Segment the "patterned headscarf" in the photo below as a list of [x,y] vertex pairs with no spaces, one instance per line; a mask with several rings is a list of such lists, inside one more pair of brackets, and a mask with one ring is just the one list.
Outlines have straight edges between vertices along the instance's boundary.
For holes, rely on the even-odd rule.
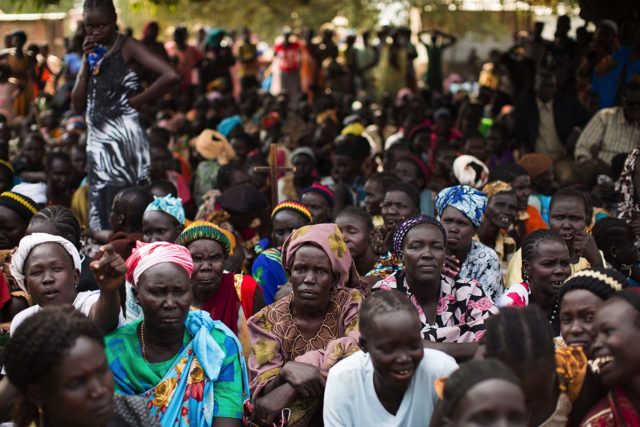
[[287,210],[292,211],[304,217],[308,224],[312,222],[312,215],[308,208],[304,205],[298,202],[288,200],[280,203],[273,209],[271,216],[272,220],[279,212]]
[[195,221],[186,228],[185,229],[176,240],[176,244],[178,244],[186,247],[194,241],[202,239],[212,240],[220,244],[224,251],[224,256],[229,256],[231,253],[231,244],[227,235],[222,228],[210,222],[204,221]]
[[471,187],[464,185],[449,187],[444,189],[437,195],[435,203],[439,217],[441,217],[446,207],[451,206],[463,213],[472,223],[476,229],[480,226],[481,221],[487,205],[487,198],[484,193]]
[[470,155],[461,155],[454,160],[452,168],[455,177],[460,184],[465,185],[469,185],[475,188],[480,188],[489,180],[489,169],[484,163],[475,157]]
[[135,248],[132,253],[126,261],[127,270],[126,279],[134,288],[137,287],[140,276],[148,269],[156,265],[166,263],[173,263],[184,269],[190,278],[193,270],[193,263],[190,252],[186,247],[176,244],[164,242],[145,243],[138,240]]
[[69,241],[59,236],[45,233],[34,233],[22,238],[16,251],[12,256],[10,268],[11,273],[18,285],[24,292],[28,292],[25,283],[24,267],[27,259],[33,248],[39,245],[49,243],[55,243],[61,245],[69,254],[73,261],[74,267],[77,271],[81,272],[81,261],[79,253],[76,247]]
[[175,218],[179,223],[184,225],[185,221],[185,214],[181,199],[173,197],[170,193],[167,196],[161,197],[154,196],[154,201],[147,206],[145,213],[153,211],[161,211]]
[[424,215],[418,215],[405,220],[402,224],[397,227],[393,235],[392,248],[394,253],[397,257],[401,257],[403,243],[409,231],[418,225],[427,224],[435,226],[441,231],[443,237],[443,241],[446,242],[446,231],[440,222],[436,219],[430,216]]
[[338,279],[336,287],[344,287],[352,279],[357,279],[353,262],[350,252],[346,244],[342,233],[336,224],[316,224],[302,227],[293,232],[283,245],[282,256],[282,264],[288,271],[292,268],[295,256],[298,249],[304,245],[313,245],[323,250],[330,260],[333,272],[338,275]]
[[640,148],[636,148],[628,155],[624,164],[623,170],[618,181],[616,182],[615,189],[621,196],[621,199],[618,205],[618,217],[629,222],[636,216],[640,216],[640,204],[635,199],[635,189],[633,177],[634,171],[638,157],[640,154]]
[[497,180],[498,181],[493,181],[487,184],[483,187],[482,191],[486,196],[490,198],[499,193],[506,192],[511,192],[512,190],[511,185],[503,181]]

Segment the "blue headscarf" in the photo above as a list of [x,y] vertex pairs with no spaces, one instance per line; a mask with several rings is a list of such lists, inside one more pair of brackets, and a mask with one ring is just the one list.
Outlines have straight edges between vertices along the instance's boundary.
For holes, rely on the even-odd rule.
[[225,138],[229,138],[230,133],[239,125],[242,125],[242,120],[239,115],[235,115],[226,118],[221,121],[218,125],[216,130],[222,134]]
[[185,221],[185,214],[181,199],[173,197],[170,193],[164,197],[160,197],[154,196],[154,201],[147,206],[145,213],[153,211],[161,211],[175,218],[179,223],[184,225]]
[[487,205],[487,198],[485,194],[478,190],[466,185],[459,185],[443,189],[437,196],[435,202],[437,211],[440,219],[446,207],[451,206],[463,213],[472,223],[476,229],[480,226],[481,221]]

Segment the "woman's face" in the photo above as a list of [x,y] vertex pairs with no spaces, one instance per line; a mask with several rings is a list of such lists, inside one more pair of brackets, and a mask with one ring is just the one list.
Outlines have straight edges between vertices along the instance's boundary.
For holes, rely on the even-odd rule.
[[394,172],[402,182],[417,186],[417,188],[422,188],[424,185],[424,180],[421,173],[416,164],[409,160],[405,159],[401,159],[396,162],[394,169]]
[[365,255],[370,247],[370,231],[362,219],[353,215],[345,214],[343,215],[339,215],[336,219],[336,223],[340,229],[344,237],[345,242],[351,254],[352,258],[357,259]]
[[483,381],[470,388],[460,399],[455,407],[453,418],[445,421],[445,425],[449,427],[481,427],[492,426],[499,427],[503,426],[518,427],[527,427],[527,412],[525,396],[521,388],[509,381],[495,378]]
[[161,211],[151,211],[145,213],[142,220],[143,234],[144,241],[147,243],[160,242],[165,242],[174,243],[182,231],[183,227],[178,222],[175,218],[168,214]]
[[74,426],[105,425],[111,420],[113,414],[114,384],[113,377],[108,365],[103,346],[91,338],[80,336],[60,362],[54,365],[51,371],[44,376],[36,388],[41,398],[43,410],[49,420],[56,425]]
[[331,290],[334,285],[335,279],[330,260],[323,250],[313,245],[303,245],[295,252],[293,262],[289,274],[293,292],[293,299],[296,306],[309,311],[316,311],[327,307]]
[[393,229],[408,218],[418,214],[419,213],[418,208],[407,194],[401,191],[388,191],[385,195],[381,208],[381,212],[387,229]]
[[591,359],[593,363],[599,366],[599,374],[604,384],[608,387],[627,384],[632,381],[636,382],[640,373],[640,367],[637,362],[640,358],[640,346],[636,343],[640,342],[640,333],[638,311],[629,303],[619,298],[612,298],[603,304],[596,314],[593,326],[593,341],[591,351]]
[[50,305],[72,304],[77,295],[76,286],[79,281],[79,273],[74,267],[73,261],[70,255],[59,243],[44,243],[34,247],[27,257],[24,266],[25,284],[29,293],[36,304],[42,307]]
[[192,292],[188,274],[184,269],[173,263],[167,262],[152,266],[140,276],[137,288],[137,299],[144,313],[145,327],[153,328],[160,333],[171,334],[183,329],[184,325],[192,299]]
[[511,183],[511,186],[516,195],[518,203],[518,209],[522,211],[526,210],[528,205],[528,199],[532,192],[531,185],[531,179],[529,175],[521,175],[513,180]]
[[572,197],[565,197],[554,201],[550,209],[549,216],[549,222],[550,228],[560,234],[563,239],[569,244],[573,241],[575,233],[585,229],[587,225],[584,204],[583,200]]
[[277,213],[272,220],[272,240],[273,246],[277,248],[282,246],[285,240],[296,230],[308,224],[306,220],[299,214],[289,210],[284,210]]
[[491,224],[500,229],[507,229],[514,223],[517,213],[517,199],[514,192],[502,192],[491,197],[488,202],[485,217]]
[[0,206],[0,249],[12,249],[19,244],[20,240],[25,234],[27,223],[23,220],[13,211],[3,206]]
[[415,227],[408,232],[403,243],[402,261],[405,267],[405,272],[411,283],[416,284],[426,284],[439,283],[442,269],[444,264],[445,256],[445,244],[441,230],[436,226],[428,224],[422,224]]
[[111,41],[116,30],[116,21],[114,17],[102,10],[97,8],[96,8],[85,11],[84,16],[84,24],[87,36],[92,37],[95,42],[101,44],[106,44]]
[[447,233],[447,240],[446,244],[448,250],[454,253],[462,251],[469,251],[473,236],[476,232],[475,228],[469,219],[459,210],[451,206],[447,206],[444,210],[441,216],[441,222]]
[[195,241],[187,246],[191,254],[194,266],[191,278],[191,284],[193,291],[199,291],[208,294],[215,293],[221,282],[226,258],[222,246],[217,242],[213,240],[203,238]]
[[565,245],[558,241],[552,240],[547,240],[539,243],[530,260],[523,260],[523,271],[528,277],[528,281],[531,287],[533,293],[540,295],[555,296],[563,285],[565,280],[570,276],[571,272],[569,251]]
[[424,353],[419,321],[415,313],[403,309],[398,311],[384,313],[370,320],[371,324],[368,330],[362,331],[361,346],[370,356],[374,370],[374,382],[377,386],[404,392],[409,385],[423,357]]
[[600,297],[590,291],[583,289],[578,289],[565,293],[561,302],[559,316],[561,334],[566,344],[570,346],[582,346],[587,355],[591,347],[593,323],[598,308],[605,302]]
[[364,186],[363,190],[365,195],[364,202],[364,206],[368,213],[372,216],[377,215],[381,213],[381,204],[384,198],[384,190],[381,184],[377,181],[367,180]]
[[331,208],[329,204],[325,198],[319,194],[312,192],[308,192],[302,195],[301,202],[308,208],[312,215],[313,219],[313,224],[327,223],[331,221],[332,214],[331,213]]

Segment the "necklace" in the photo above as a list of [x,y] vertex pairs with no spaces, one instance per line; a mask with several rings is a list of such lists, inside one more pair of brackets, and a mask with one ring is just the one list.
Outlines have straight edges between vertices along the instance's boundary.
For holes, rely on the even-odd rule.
[[145,321],[141,322],[140,333],[141,337],[141,347],[143,358],[146,361],[148,361],[146,354],[145,344],[144,337],[144,322]]
[[119,39],[120,37],[120,33],[116,33],[116,39],[115,41],[109,50],[98,60],[94,66],[93,71],[93,75],[97,77],[100,73],[100,69],[101,65],[105,59],[107,57],[112,53],[114,49],[118,44]]

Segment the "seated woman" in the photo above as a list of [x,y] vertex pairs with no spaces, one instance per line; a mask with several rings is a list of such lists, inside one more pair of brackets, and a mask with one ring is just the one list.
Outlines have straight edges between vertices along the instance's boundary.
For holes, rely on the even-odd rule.
[[556,346],[579,346],[583,348],[586,354],[590,354],[590,350],[592,342],[593,321],[597,311],[601,305],[618,291],[622,290],[624,286],[624,275],[612,269],[587,269],[576,273],[566,280],[558,295],[551,316],[556,333],[560,332],[560,337],[556,338]]
[[436,424],[436,419],[432,420],[430,425],[434,427],[442,426],[449,427],[472,425],[507,425],[511,427],[527,427],[527,407],[520,380],[510,368],[498,360],[486,359],[488,360],[473,360],[464,364],[448,378],[444,384],[442,396],[443,401],[442,408],[444,419]]
[[373,230],[373,225],[371,217],[363,208],[357,207],[347,207],[340,212],[336,218],[336,223],[343,234],[345,241],[356,266],[358,273],[363,276],[370,272],[379,258],[376,254],[371,244],[371,234]]
[[265,305],[261,291],[254,279],[249,275],[228,273],[224,269],[224,265],[232,250],[227,231],[211,223],[203,221],[196,221],[184,230],[175,243],[186,247],[191,254],[194,268],[191,278],[191,284],[193,296],[192,305],[209,313],[213,320],[220,320],[240,338],[247,356],[250,349],[250,344],[246,320]]
[[362,305],[359,318],[361,335],[360,346],[362,350],[342,360],[331,369],[327,380],[323,408],[325,427],[370,426],[382,425],[388,427],[427,426],[438,401],[434,383],[438,378],[449,376],[457,367],[454,359],[437,350],[424,349],[416,310],[408,297],[399,291],[375,292],[366,298]]
[[608,427],[621,426],[635,426],[640,425],[640,408],[633,397],[640,393],[638,386],[640,382],[637,366],[637,361],[640,356],[637,343],[640,338],[640,294],[627,290],[615,294],[600,307],[594,319],[590,366],[592,371],[597,374],[604,385],[610,388],[609,393],[589,411],[580,425],[581,427],[600,426]]
[[397,289],[408,294],[414,304],[419,316],[423,337],[428,343],[428,347],[439,349],[459,359],[471,358],[477,349],[477,344],[484,334],[486,318],[498,311],[477,281],[458,277],[454,278],[444,273],[446,232],[443,226],[434,218],[420,215],[407,220],[398,227],[394,235],[394,251],[405,267],[402,271],[390,276],[374,285],[374,289]]
[[344,287],[357,286],[358,277],[349,252],[339,228],[334,224],[320,224],[303,227],[293,232],[283,247],[283,263],[289,275],[293,292],[263,309],[249,320],[252,348],[248,363],[252,395],[255,401],[252,419],[261,425],[269,425],[280,416],[284,408],[291,408],[289,426],[317,425],[322,422],[320,408],[323,396],[326,373],[336,362],[358,350],[358,313],[363,297],[359,290]]
[[387,189],[392,185],[399,181],[399,178],[393,174],[388,172],[380,172],[372,174],[366,181],[363,188],[364,195],[363,205],[366,210],[372,217],[374,227],[382,227],[384,224],[384,220],[381,214],[381,206]]
[[630,224],[620,218],[610,217],[606,217],[596,222],[592,230],[592,234],[600,251],[602,251],[604,257],[607,263],[613,268],[625,275],[627,286],[636,288],[640,286],[640,255],[635,245],[634,233]]
[[286,201],[278,204],[273,210],[271,216],[272,223],[271,240],[264,239],[259,244],[260,251],[253,264],[251,270],[253,276],[263,290],[264,298],[267,304],[273,303],[278,289],[287,283],[288,279],[281,261],[282,245],[292,232],[312,222],[312,216],[310,210],[303,204],[293,201]]
[[487,198],[482,192],[466,185],[459,185],[443,189],[436,198],[436,207],[440,220],[446,231],[446,254],[447,268],[451,270],[459,277],[466,279],[473,279],[480,283],[484,291],[494,302],[503,294],[503,277],[500,263],[496,252],[473,238],[479,228],[487,203]]
[[193,267],[190,253],[186,247],[165,242],[146,244],[140,243],[127,260],[127,278],[144,313],[144,318],[120,328],[105,338],[107,359],[115,380],[115,391],[121,394],[142,396],[150,413],[164,426],[182,426],[241,425],[242,403],[248,396],[248,387],[241,345],[233,333],[221,322],[212,320],[208,313],[200,310],[190,310],[193,295],[191,290],[190,277]]
[[569,347],[554,349],[553,332],[546,315],[539,307],[533,306],[522,308],[506,307],[488,321],[484,342],[486,359],[498,359],[511,368],[521,381],[529,412],[529,426],[565,426],[572,414],[573,406],[580,394],[587,371],[587,358],[581,347]]
[[517,249],[516,243],[514,239],[508,235],[507,230],[514,224],[517,211],[517,198],[510,185],[501,181],[494,181],[484,186],[482,190],[488,198],[487,207],[481,223],[474,238],[478,240],[487,247],[494,249],[500,261],[502,271],[505,272],[510,258]]
[[[603,256],[599,251],[593,236],[585,231],[591,216],[590,202],[587,195],[580,191],[570,187],[559,189],[553,196],[549,207],[550,229],[560,235],[569,249],[571,274],[587,268],[598,268],[604,266]],[[509,263],[506,274],[507,278],[507,285],[522,282],[522,249],[515,252]]]
[[409,155],[398,160],[395,165],[393,172],[404,182],[414,186],[420,191],[420,210],[422,214],[434,216],[435,212],[434,201],[435,196],[433,192],[427,188],[430,177],[430,173],[425,163],[417,155]]
[[181,199],[173,197],[171,194],[164,197],[154,196],[154,201],[147,206],[144,213],[142,221],[142,228],[144,241],[148,243],[157,242],[167,242],[174,243],[184,228],[185,222],[185,214]]
[[514,284],[504,293],[498,302],[498,307],[512,306],[523,307],[535,302],[549,317],[552,311],[554,300],[566,280],[571,274],[570,257],[565,240],[552,230],[540,229],[531,233],[524,239],[521,251],[523,255],[522,272],[523,279],[521,283]]
[[141,397],[114,395],[114,382],[105,357],[103,336],[93,322],[80,312],[65,306],[48,307],[25,320],[15,332],[6,348],[6,372],[10,381],[21,393],[13,420],[17,427],[23,427],[39,425],[88,427],[97,425],[122,426],[160,426],[149,414]]

